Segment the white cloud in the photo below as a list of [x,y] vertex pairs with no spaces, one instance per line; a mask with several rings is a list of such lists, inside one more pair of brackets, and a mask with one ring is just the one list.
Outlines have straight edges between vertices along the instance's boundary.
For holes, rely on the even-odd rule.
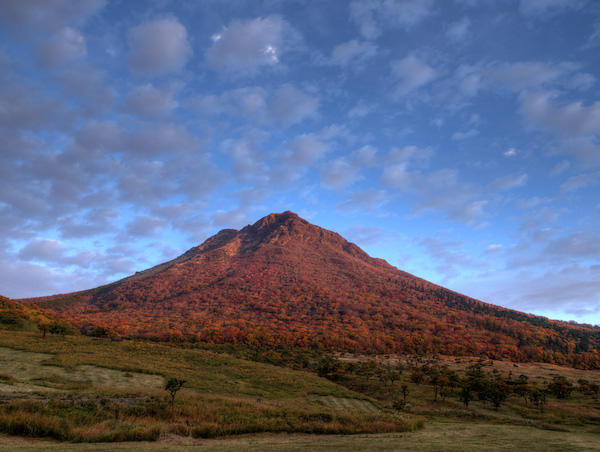
[[456,141],[460,141],[468,139],[477,136],[479,133],[478,129],[472,128],[465,132],[454,132],[451,137],[452,140]]
[[128,137],[126,146],[123,148],[129,153],[144,155],[175,154],[192,150],[197,149],[198,142],[197,138],[190,133],[186,128],[180,125],[172,123],[158,124],[143,128],[131,133]]
[[569,161],[567,160],[563,160],[557,164],[550,170],[549,175],[550,176],[555,176],[560,174],[567,170],[571,165]]
[[575,71],[579,67],[571,63],[550,64],[532,61],[527,62],[519,62],[507,64],[495,65],[482,71],[485,82],[490,85],[499,85],[514,91],[519,92],[525,89],[535,88],[539,88],[564,76]]
[[592,173],[587,173],[574,176],[570,178],[561,185],[561,190],[565,192],[577,190],[591,185],[595,185],[600,183],[600,172],[596,172]]
[[213,45],[206,54],[208,65],[215,70],[225,72],[236,76],[257,74],[262,67],[274,66],[278,64],[282,55],[294,45],[298,38],[296,33],[288,23],[279,15],[271,15],[264,18],[259,18],[244,22],[234,21],[219,33],[213,36]]
[[424,86],[429,83],[437,77],[437,71],[425,62],[413,55],[409,55],[403,59],[392,62],[392,74],[398,81],[394,95],[402,96],[407,94],[412,91]]
[[350,17],[359,27],[361,34],[368,39],[373,39],[378,37],[381,33],[383,28],[387,27],[408,29],[414,26],[420,22],[434,11],[433,4],[433,0],[353,0],[350,4]]
[[527,182],[528,176],[524,173],[520,173],[518,174],[513,174],[505,176],[498,178],[491,183],[488,188],[491,190],[499,190],[504,191],[523,186]]
[[290,163],[303,166],[311,163],[319,158],[326,153],[329,147],[327,143],[318,140],[314,134],[302,134],[286,145],[286,147],[289,151],[286,156],[286,160]]
[[587,0],[520,0],[520,9],[523,14],[528,15],[533,15],[546,14],[559,11],[565,9],[578,9],[582,7],[586,4]]
[[485,250],[485,253],[488,254],[493,254],[497,253],[502,250],[502,245],[498,244],[492,244],[488,246],[487,246]]
[[137,215],[133,222],[129,223],[127,227],[127,232],[134,236],[138,236],[151,237],[155,236],[168,225],[166,221],[160,218],[146,215]]
[[446,36],[450,39],[455,42],[464,40],[469,34],[471,25],[471,22],[466,16],[458,21],[451,23],[448,28],[446,32]]
[[358,244],[362,246],[373,245],[380,243],[389,237],[386,230],[382,228],[362,225],[356,225],[344,231],[343,236],[347,238],[350,241]]
[[377,52],[377,47],[373,44],[369,42],[361,42],[357,40],[352,40],[338,45],[332,50],[331,62],[336,65],[345,66],[352,63],[360,64],[375,56]]
[[595,167],[600,166],[600,137],[597,135],[593,136],[578,136],[566,138],[560,141],[560,146],[561,150],[576,157],[577,161],[584,167]]
[[268,113],[271,118],[281,122],[285,125],[289,125],[302,122],[304,119],[316,116],[319,103],[317,98],[306,93],[290,84],[286,84],[276,91],[272,100],[269,104]]
[[362,118],[366,116],[373,110],[373,106],[368,105],[363,102],[364,101],[360,101],[353,107],[352,107],[348,113],[348,117],[353,118],[351,119],[358,118]]
[[63,68],[64,69],[53,78],[61,85],[64,91],[69,94],[69,99],[71,103],[76,104],[81,113],[88,115],[94,115],[105,113],[112,105],[115,97],[116,91],[106,80],[106,73],[94,66],[85,62],[76,61],[71,64]]
[[384,190],[368,189],[366,190],[358,190],[351,193],[346,201],[337,205],[336,206],[336,210],[346,213],[353,212],[362,212],[375,213],[387,202],[388,198],[387,194]]
[[84,36],[78,31],[70,27],[65,27],[60,32],[41,42],[38,48],[38,53],[41,64],[45,66],[55,66],[67,63],[70,60],[82,57],[87,54],[86,42]]
[[416,172],[411,172],[407,170],[408,163],[404,162],[393,165],[386,166],[381,177],[381,181],[385,186],[404,189],[411,187],[415,178],[420,176],[420,173]]
[[149,119],[162,119],[170,117],[171,113],[179,104],[172,98],[172,93],[167,90],[160,90],[149,84],[144,85],[135,87],[126,101],[126,105],[129,111],[141,117]]
[[0,19],[12,26],[17,25],[19,26],[28,25],[41,28],[47,31],[54,31],[59,30],[68,25],[74,23],[79,23],[100,10],[105,4],[107,0],[38,0],[16,1],[9,0],[0,2]]
[[344,158],[339,158],[326,163],[320,172],[322,182],[326,187],[340,190],[347,187],[353,183],[360,179],[359,169],[356,165]]
[[521,97],[521,111],[527,120],[531,125],[550,129],[559,133],[565,133],[571,135],[587,135],[600,133],[600,102],[596,102],[588,106],[584,105],[582,101],[572,102],[566,105],[557,103],[554,99],[554,94],[547,92],[526,92]]
[[515,148],[510,148],[505,152],[502,154],[506,157],[513,157],[517,155],[517,152]]
[[131,69],[136,72],[149,75],[161,75],[177,71],[184,67],[192,52],[188,39],[186,28],[173,16],[144,23],[134,28],[129,31],[128,40],[130,48],[130,54],[129,61]]
[[52,264],[75,265],[83,267],[88,267],[96,256],[92,251],[81,252],[74,255],[67,255],[67,251],[64,247],[61,242],[54,240],[37,238],[28,242],[20,251],[18,257],[27,261],[35,261],[46,262]]

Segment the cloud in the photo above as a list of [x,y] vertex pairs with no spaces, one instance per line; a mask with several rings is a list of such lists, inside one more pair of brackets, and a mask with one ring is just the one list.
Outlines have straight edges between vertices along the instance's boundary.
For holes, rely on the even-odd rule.
[[597,233],[593,233],[580,231],[576,231],[564,236],[553,240],[549,242],[543,251],[544,256],[558,257],[577,260],[587,258],[596,259],[600,254],[600,235]]
[[583,188],[600,183],[600,171],[597,172],[581,174],[570,178],[561,185],[561,191],[566,192],[574,191]]
[[129,111],[143,118],[150,119],[164,119],[169,117],[174,109],[179,105],[172,97],[172,93],[167,90],[160,90],[149,84],[144,85],[135,87],[132,91],[126,102],[126,106]]
[[302,134],[286,145],[287,152],[285,160],[289,163],[296,165],[304,166],[309,164],[318,159],[326,153],[329,148],[328,144],[320,140],[313,134]]
[[11,26],[30,26],[33,28],[40,28],[46,31],[54,31],[59,30],[68,25],[74,23],[79,23],[97,12],[104,7],[106,0],[31,0],[27,1],[4,1],[0,2],[0,20],[2,20]]
[[600,166],[600,141],[598,135],[594,136],[579,136],[562,139],[559,143],[561,151],[573,155],[582,166],[587,167],[595,167]]
[[525,89],[538,88],[555,81],[564,76],[575,71],[578,67],[577,65],[570,63],[550,64],[532,61],[522,62],[494,65],[482,71],[485,82],[490,85],[499,85],[514,91],[519,92]]
[[259,152],[260,145],[264,137],[260,134],[254,133],[247,133],[244,137],[237,139],[228,139],[222,142],[220,146],[220,151],[229,156],[233,164],[233,172],[237,179],[241,182],[259,181],[265,177],[264,175],[266,170],[267,159],[265,155]]
[[76,265],[82,267],[88,267],[96,256],[94,252],[88,251],[82,252],[75,255],[67,255],[67,251],[63,246],[61,242],[50,239],[43,239],[37,238],[27,243],[19,252],[18,257],[23,260],[45,262],[53,264],[72,265]]
[[151,237],[157,236],[161,230],[167,227],[167,222],[161,218],[148,216],[149,215],[137,215],[133,221],[127,225],[127,233],[134,236]]
[[363,63],[367,60],[374,57],[377,52],[377,47],[373,44],[369,42],[361,42],[355,39],[338,45],[333,49],[331,57],[331,63],[335,65],[344,66],[351,64],[357,64],[359,65]]
[[173,16],[144,23],[130,30],[128,36],[130,51],[129,62],[131,69],[135,72],[148,75],[161,75],[181,70],[193,52],[188,41],[186,28]]
[[217,34],[213,35],[213,45],[207,52],[206,56],[208,65],[214,70],[236,76],[254,76],[264,67],[274,66],[279,64],[281,56],[296,44],[299,38],[295,31],[280,15],[271,15],[264,18],[258,18],[244,22],[238,20],[234,21],[227,27]]
[[521,112],[531,126],[549,129],[559,133],[563,133],[577,136],[595,134],[600,133],[600,101],[586,107],[581,101],[565,104],[560,104],[554,101],[555,96],[551,93],[547,92],[526,92],[521,97]]
[[233,209],[228,211],[218,210],[213,216],[213,224],[219,227],[236,228],[240,229],[248,224],[248,211],[241,209]]
[[358,25],[361,33],[366,39],[373,39],[378,37],[381,33],[384,27],[408,29],[416,25],[433,12],[433,0],[353,0],[350,4],[350,19]]
[[515,148],[511,148],[502,154],[506,157],[513,157],[517,155],[517,152]]
[[533,198],[518,200],[514,205],[520,210],[529,210],[541,204],[547,203],[552,200],[548,198],[532,197]]
[[470,264],[471,260],[461,248],[464,242],[446,242],[437,237],[435,238],[429,238],[421,239],[418,243],[434,260],[437,264],[435,269],[446,278],[452,278],[459,275],[459,267]]
[[557,164],[550,170],[549,175],[550,176],[556,176],[561,174],[568,169],[571,165],[571,164],[568,160],[563,160]]
[[[532,274],[530,270],[497,272],[475,281],[472,275],[456,288],[461,292],[490,303],[506,306],[524,312],[532,312],[552,318],[567,318],[571,316],[590,323],[600,325],[600,277],[598,269],[576,265],[565,267],[558,267],[554,266],[543,272],[536,272]],[[520,291],[514,291],[514,281],[519,281]]]
[[316,117],[319,104],[318,99],[297,88],[290,84],[286,84],[276,91],[273,98],[269,104],[268,109],[268,113],[269,117],[281,122],[285,125],[289,125],[302,122],[304,119]]
[[502,245],[498,244],[491,244],[485,248],[485,253],[488,254],[494,254],[500,252],[502,249]]
[[374,107],[370,105],[365,104],[363,101],[359,101],[354,107],[352,107],[348,113],[348,117],[352,119],[358,118],[362,118],[368,115],[372,111]]
[[454,132],[451,137],[452,140],[457,141],[467,140],[468,139],[477,136],[479,133],[478,129],[472,128],[465,132]]
[[420,173],[407,171],[408,163],[404,162],[385,167],[381,178],[381,182],[388,187],[407,189],[413,185],[414,180],[420,176]]
[[87,54],[86,42],[84,36],[76,30],[70,27],[65,27],[60,32],[41,42],[38,47],[37,51],[41,64],[48,67],[61,65],[67,63],[71,60],[83,57]]
[[350,241],[358,244],[362,246],[374,245],[380,243],[389,237],[387,231],[383,228],[360,225],[356,225],[344,231],[343,236],[345,237]]
[[528,176],[524,173],[518,173],[505,176],[498,178],[491,183],[487,188],[495,192],[497,190],[504,191],[523,186],[527,182]]
[[388,200],[388,196],[385,190],[368,189],[366,190],[358,190],[350,193],[349,198],[344,202],[336,205],[336,210],[344,213],[359,212],[378,213],[378,211]]
[[566,9],[578,9],[584,6],[587,2],[587,0],[520,0],[520,11],[525,15],[542,15],[560,11]]
[[487,200],[477,199],[481,197],[481,189],[473,184],[460,182],[457,171],[450,169],[442,169],[417,178],[416,187],[418,199],[415,209],[416,213],[428,210],[441,211],[446,213],[445,221],[457,220],[469,224],[473,223],[485,214],[483,209],[488,204]]
[[320,172],[322,182],[326,187],[340,190],[347,187],[360,179],[359,169],[352,163],[343,158],[339,158],[327,163],[326,163]]
[[89,116],[104,113],[112,106],[116,93],[116,89],[106,83],[106,74],[102,71],[91,65],[84,62],[75,62],[65,67],[52,78],[61,85],[65,93],[69,94],[69,100],[83,113]]
[[446,36],[452,41],[457,42],[462,41],[469,35],[471,25],[471,21],[467,17],[463,17],[463,18],[455,22],[451,23],[448,27],[446,31]]
[[130,154],[147,155],[174,154],[190,151],[198,148],[199,144],[197,138],[190,133],[186,128],[178,124],[172,123],[161,123],[139,129],[127,137],[127,144],[125,148],[126,152]]
[[200,115],[210,118],[221,116],[244,120],[256,125],[266,125],[270,122],[287,127],[302,122],[307,119],[318,117],[319,99],[312,93],[289,84],[285,84],[276,89],[268,90],[261,87],[244,87],[225,92],[219,95],[211,94],[197,97],[190,100],[187,105]]
[[413,55],[409,55],[403,59],[392,62],[392,75],[397,79],[398,83],[395,90],[395,96],[402,96],[410,92],[422,87],[429,83],[437,77],[437,73],[435,69],[420,59]]

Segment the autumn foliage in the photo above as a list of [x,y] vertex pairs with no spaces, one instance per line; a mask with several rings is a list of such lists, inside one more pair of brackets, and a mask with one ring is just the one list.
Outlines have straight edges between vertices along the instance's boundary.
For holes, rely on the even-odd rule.
[[336,233],[312,225],[291,212],[268,216],[241,230],[224,230],[176,259],[107,286],[71,294],[26,300],[58,313],[83,328],[90,325],[102,325],[123,336],[170,340],[185,340],[263,346],[305,347],[369,353],[382,353],[467,355],[519,361],[535,361],[569,365],[587,369],[600,369],[600,328],[551,320],[483,303],[431,283],[399,270],[382,260],[372,258]]

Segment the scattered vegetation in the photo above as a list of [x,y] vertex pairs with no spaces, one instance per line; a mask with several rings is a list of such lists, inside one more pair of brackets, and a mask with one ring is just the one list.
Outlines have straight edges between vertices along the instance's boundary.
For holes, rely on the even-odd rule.
[[[366,411],[358,409],[337,408],[323,401],[323,397],[335,399],[365,399],[365,397],[312,374],[246,361],[204,350],[189,350],[143,341],[115,341],[77,336],[67,336],[49,340],[38,333],[10,333],[0,331],[0,346],[12,347],[26,359],[34,351],[39,360],[29,360],[37,367],[57,367],[66,371],[72,377],[65,382],[65,375],[59,372],[53,377],[35,378],[20,374],[18,381],[21,386],[35,385],[35,392],[15,391],[0,399],[0,432],[19,436],[52,438],[63,441],[91,442],[155,440],[165,435],[205,438],[257,432],[293,432],[331,434],[379,433],[415,430],[423,425],[424,418],[386,410]],[[153,387],[119,387],[114,379],[109,381],[95,380],[76,387],[81,368],[89,365],[110,367],[133,378],[134,372],[161,375],[163,383]],[[4,380],[9,382],[13,376],[7,375]],[[174,397],[181,392],[184,397]]]

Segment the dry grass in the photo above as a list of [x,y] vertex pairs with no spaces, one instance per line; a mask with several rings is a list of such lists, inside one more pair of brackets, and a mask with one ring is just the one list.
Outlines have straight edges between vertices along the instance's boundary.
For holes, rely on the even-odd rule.
[[0,436],[0,451],[10,452],[121,452],[134,450],[140,452],[229,452],[250,451],[275,452],[324,451],[339,452],[362,451],[366,452],[375,451],[387,452],[398,451],[441,452],[500,452],[517,451],[540,452],[559,452],[600,451],[600,442],[597,434],[544,431],[527,427],[481,424],[445,423],[429,423],[426,428],[415,432],[368,435],[353,435],[343,436],[335,435],[271,434],[249,435],[234,438],[216,439],[192,439],[174,434],[165,434],[155,443],[140,442],[136,443],[90,444],[69,444],[45,441],[35,441]]
[[[44,390],[43,388],[53,387],[64,388],[69,385],[82,385],[90,387],[128,388],[161,388],[164,384],[164,377],[136,372],[127,372],[90,365],[82,365],[66,367],[61,367],[51,364],[54,355],[46,353],[38,353],[4,347],[0,347],[0,363],[2,363],[2,371],[4,375],[9,375],[21,383],[28,383],[34,386],[36,391]],[[21,390],[25,392],[31,392],[27,384],[22,384],[12,388],[12,394]]]
[[[152,440],[165,435],[205,438],[263,432],[294,432],[328,434],[340,433],[347,434],[404,431],[413,430],[422,426],[424,418],[368,409],[370,403],[365,402],[362,410],[348,403],[352,400],[364,401],[365,397],[311,374],[241,360],[201,350],[180,349],[150,342],[131,341],[115,342],[79,337],[55,337],[43,339],[38,335],[27,333],[10,334],[0,331],[0,362],[4,368],[3,384],[13,388],[12,396],[0,398],[0,431],[21,436],[54,438],[59,440],[91,442],[145,440]],[[177,394],[175,406],[170,404],[168,395],[162,388],[164,377],[175,376],[186,381],[186,386]],[[26,386],[37,389],[33,395],[14,389]],[[323,403],[321,396],[330,401],[339,398],[345,402]]]

